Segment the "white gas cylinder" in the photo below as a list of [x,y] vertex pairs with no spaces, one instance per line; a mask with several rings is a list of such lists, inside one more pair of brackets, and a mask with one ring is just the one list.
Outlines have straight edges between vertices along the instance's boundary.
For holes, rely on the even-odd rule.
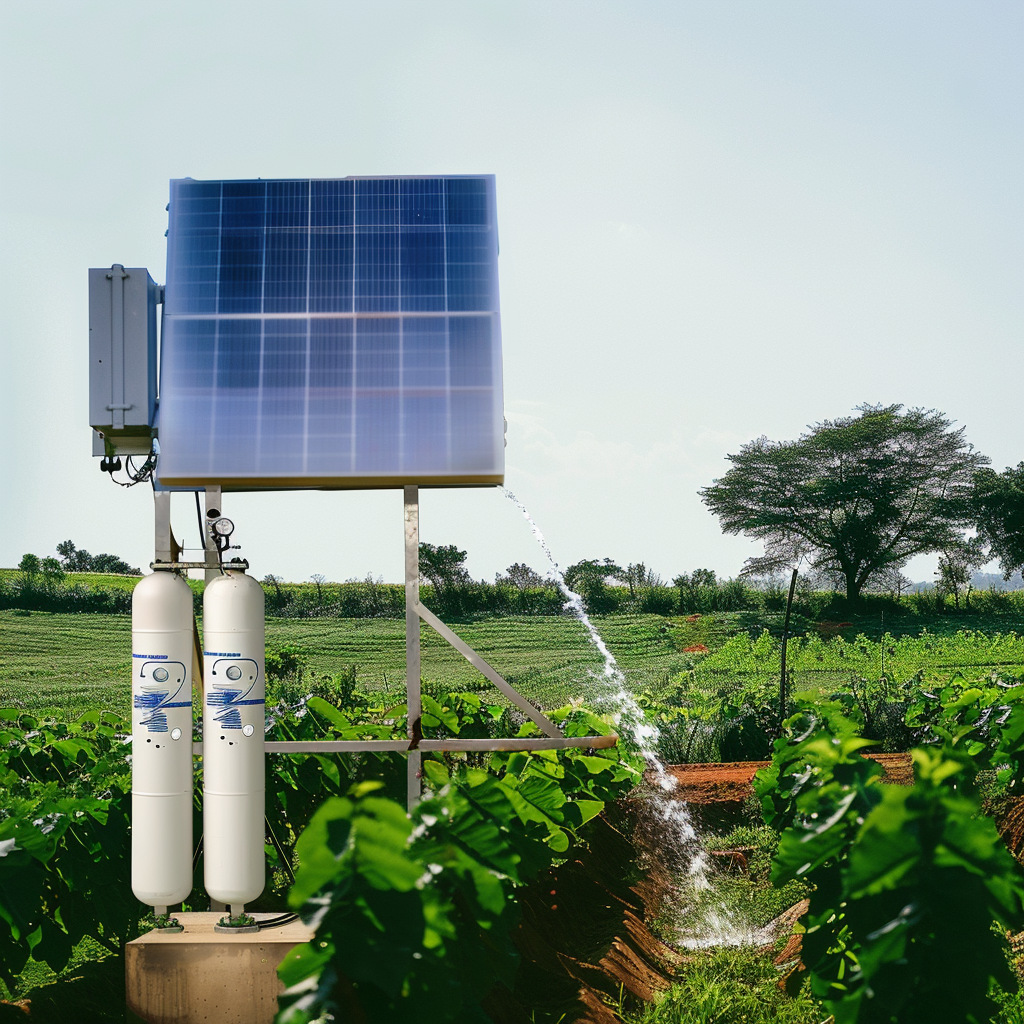
[[265,885],[264,818],[265,813],[264,776],[265,662],[264,592],[258,583],[240,570],[230,569],[207,584],[204,596],[203,808],[205,887],[211,897],[235,908],[258,897]]
[[192,709],[193,607],[191,590],[182,578],[169,571],[158,571],[141,579],[134,589],[132,601],[132,770],[131,877],[133,893],[141,902],[164,909],[185,899],[192,890],[192,812],[193,790]]

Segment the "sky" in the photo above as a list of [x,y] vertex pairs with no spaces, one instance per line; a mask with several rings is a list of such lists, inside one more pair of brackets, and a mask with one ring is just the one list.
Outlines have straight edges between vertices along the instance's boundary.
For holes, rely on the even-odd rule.
[[[62,539],[145,566],[153,557],[152,493],[147,487],[115,488],[92,457],[87,405],[88,267],[143,266],[163,282],[168,179],[494,172],[497,181],[508,486],[529,507],[563,567],[585,557],[644,563],[667,578],[702,566],[733,577],[760,545],[723,534],[697,492],[729,469],[728,455],[761,434],[782,441],[868,402],[940,409],[1001,469],[1024,459],[1021,204],[1024,5],[994,0],[903,2],[510,0],[246,3],[22,4],[0,2],[0,430],[0,566],[14,566],[25,552],[48,555]],[[253,572],[297,580],[403,576],[400,491],[227,494],[223,505]],[[421,538],[467,549],[471,574],[488,580],[515,560],[546,567],[520,513],[495,488],[422,492]],[[173,528],[191,546],[198,542],[194,505],[185,494],[173,499]],[[930,579],[935,559],[922,556],[907,568],[915,580]]]

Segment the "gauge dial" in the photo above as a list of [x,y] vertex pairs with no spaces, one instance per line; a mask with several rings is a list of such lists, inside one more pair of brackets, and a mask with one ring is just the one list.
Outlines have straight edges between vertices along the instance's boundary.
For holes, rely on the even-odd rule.
[[231,535],[234,529],[234,523],[229,519],[223,517],[216,520],[212,526],[213,531],[220,537],[227,537]]

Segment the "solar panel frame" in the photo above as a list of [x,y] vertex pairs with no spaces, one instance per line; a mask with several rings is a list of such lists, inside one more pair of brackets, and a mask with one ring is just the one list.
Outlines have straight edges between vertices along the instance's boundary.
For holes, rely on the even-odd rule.
[[373,177],[172,182],[162,345],[159,412],[160,484],[167,486],[221,486],[229,490],[493,485],[504,482],[504,445],[495,181],[493,174]]

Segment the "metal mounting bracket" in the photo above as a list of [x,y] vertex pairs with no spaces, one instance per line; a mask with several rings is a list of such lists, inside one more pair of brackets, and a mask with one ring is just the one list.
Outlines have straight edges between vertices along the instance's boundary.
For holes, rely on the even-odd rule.
[[[407,740],[387,740],[265,741],[266,753],[292,754],[376,752],[393,752],[407,755],[407,806],[411,812],[421,798],[422,753],[437,751],[485,752],[565,749],[607,749],[616,745],[619,738],[616,734],[569,737],[500,675],[488,662],[419,600],[419,525],[418,486],[410,485],[404,487],[406,671]],[[544,733],[543,737],[516,737],[424,739],[419,732],[422,712],[420,621],[425,622],[458,651]],[[170,492],[156,492],[156,559],[150,564],[153,570],[206,569],[208,581],[221,570],[211,564],[211,551],[204,562],[172,560],[170,528]],[[219,508],[220,488],[206,488],[206,509]],[[203,743],[193,742],[193,756],[202,756]],[[248,568],[245,559],[231,564]]]

